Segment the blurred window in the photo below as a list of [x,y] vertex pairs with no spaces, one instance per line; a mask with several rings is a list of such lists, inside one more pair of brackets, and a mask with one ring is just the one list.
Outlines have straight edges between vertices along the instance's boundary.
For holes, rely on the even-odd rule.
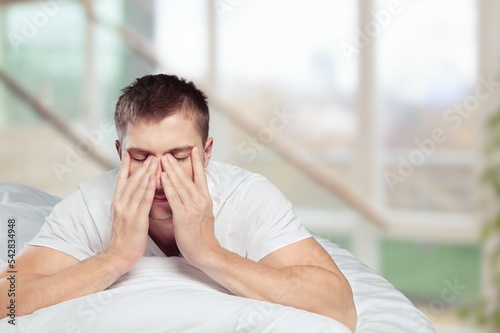
[[[123,53],[122,44],[116,33],[109,29],[101,26],[94,26],[93,52],[92,56],[95,76],[92,76],[95,102],[89,111],[85,83],[87,70],[86,63],[86,13],[82,3],[75,1],[58,2],[54,1],[40,1],[6,5],[0,7],[4,19],[0,23],[4,32],[0,60],[2,67],[27,91],[44,104],[50,107],[60,116],[67,120],[84,122],[90,118],[99,120],[105,117],[112,120],[113,107],[122,85],[121,74],[123,67]],[[8,93],[2,106],[6,123],[10,125],[36,123],[41,120],[28,105],[12,94]],[[94,1],[95,12],[106,21],[116,23],[122,22],[124,18],[124,6],[122,1],[116,0]]]
[[[348,66],[339,45],[343,41],[352,39],[357,20],[357,3],[338,0],[267,1],[263,0],[241,1],[213,0],[215,21],[214,38],[216,42],[215,83],[220,93],[239,106],[239,111],[250,115],[268,129],[275,114],[288,114],[292,117],[272,135],[288,135],[305,147],[308,152],[331,167],[348,181],[354,179],[353,166],[357,127],[356,111],[357,74],[356,55],[352,65]],[[195,80],[205,80],[210,71],[208,59],[208,22],[206,13],[209,1],[157,1],[157,10],[161,15],[156,24],[158,51],[168,70]],[[253,171],[265,174],[298,206],[328,209],[334,207],[343,208],[344,204],[340,200],[304,175],[269,149],[265,148],[265,143],[232,126],[228,126],[224,131],[224,138],[216,142],[214,154],[218,154],[218,146],[225,150],[220,156],[226,161],[232,161]],[[308,189],[307,195],[297,189]]]
[[[460,221],[459,216],[476,216],[476,170],[479,132],[474,113],[481,106],[473,104],[482,97],[475,96],[477,87],[482,84],[477,67],[478,53],[476,0],[455,1],[451,0],[420,0],[416,1],[401,1],[398,14],[394,15],[376,40],[375,57],[377,108],[383,136],[381,153],[382,157],[385,188],[378,192],[385,193],[385,205],[393,210],[434,213],[450,226],[450,235],[454,234],[453,226]],[[453,307],[476,301],[480,298],[480,248],[476,245],[455,243],[445,244],[381,239],[382,274],[414,301],[427,301],[438,299],[447,283],[457,280],[468,288],[454,303],[447,303],[445,307]],[[391,2],[387,0],[376,0],[374,11],[379,12],[388,8]],[[426,219],[425,215],[415,215],[415,220]],[[481,92],[488,93],[487,87],[483,86]]]
[[[412,1],[401,1],[398,15],[394,15],[376,41],[376,81],[378,101],[385,134],[384,146],[386,150],[385,171],[387,206],[391,208],[409,210],[415,209],[442,212],[472,213],[475,209],[474,183],[475,154],[478,136],[474,113],[477,108],[473,103],[476,86],[481,85],[477,73],[476,0],[455,1],[451,0],[434,1],[430,0]],[[377,0],[375,10],[380,11],[389,6],[389,0]],[[460,107],[466,112],[462,115],[459,111]]]

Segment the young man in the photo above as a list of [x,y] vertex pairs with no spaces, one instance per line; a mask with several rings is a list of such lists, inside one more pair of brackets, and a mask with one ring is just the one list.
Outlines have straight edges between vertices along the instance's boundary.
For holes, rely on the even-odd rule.
[[[135,266],[142,256],[181,256],[236,295],[300,308],[336,319],[354,331],[356,324],[356,312],[350,285],[329,255],[311,236],[294,213],[288,200],[265,178],[236,167],[210,160],[214,140],[208,136],[209,113],[205,95],[191,83],[173,76],[159,74],[138,79],[123,91],[116,108],[115,119],[119,139],[115,145],[122,162],[120,169],[111,171],[81,184],[79,189],[55,207],[38,235],[17,258],[18,282],[18,315],[28,314],[47,306],[103,290]],[[0,282],[1,307],[6,308],[6,269],[3,269]]]

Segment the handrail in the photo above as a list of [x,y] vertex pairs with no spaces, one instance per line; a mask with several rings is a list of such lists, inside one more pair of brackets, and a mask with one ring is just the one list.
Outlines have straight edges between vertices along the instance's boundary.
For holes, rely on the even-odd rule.
[[[73,144],[77,145],[84,142],[85,138],[76,135],[69,125],[51,109],[41,103],[8,75],[4,70],[0,68],[0,81],[3,81],[6,86],[19,98],[28,105],[43,119],[47,121],[58,131],[64,136],[70,140]],[[89,150],[88,156],[106,169],[112,169],[117,167],[117,165],[103,156],[102,156],[94,150]]]

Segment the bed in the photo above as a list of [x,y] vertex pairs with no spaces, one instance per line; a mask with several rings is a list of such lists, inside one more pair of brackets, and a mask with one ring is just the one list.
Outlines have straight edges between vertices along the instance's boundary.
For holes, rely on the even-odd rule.
[[[232,295],[224,288],[182,258],[143,257],[136,267],[123,276],[106,290],[41,309],[29,315],[15,318],[15,326],[9,324],[10,317],[0,320],[0,332],[35,332],[39,333],[74,332],[192,332],[209,333],[236,332],[241,333],[256,332],[316,332],[350,333],[349,329],[339,322],[329,318],[291,307],[252,300]],[[346,250],[319,236],[314,236],[334,259],[351,284],[358,313],[357,333],[385,333],[394,332],[431,333],[435,331],[428,320],[406,297],[387,281]],[[16,221],[16,244],[18,252],[35,236],[52,208],[61,199],[36,189],[12,182],[0,182],[0,216],[1,220],[0,239],[0,265],[5,266],[7,258],[7,221],[13,217]]]

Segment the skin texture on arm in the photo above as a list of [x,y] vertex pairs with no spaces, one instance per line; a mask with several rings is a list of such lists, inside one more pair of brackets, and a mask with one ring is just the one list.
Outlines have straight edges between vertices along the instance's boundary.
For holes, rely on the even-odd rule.
[[168,154],[161,159],[164,171],[161,178],[165,193],[172,208],[175,238],[180,251],[186,259],[236,295],[296,307],[333,318],[343,323],[353,331],[355,330],[357,317],[350,285],[326,251],[313,239],[309,238],[287,246],[270,254],[257,263],[222,248],[215,237],[211,198],[209,193],[202,160],[196,147],[192,151],[193,180],[183,172],[174,158]]
[[[237,295],[251,298],[295,307],[326,316],[337,320],[343,323],[353,331],[356,326],[356,314],[350,286],[345,278],[334,266],[333,261],[322,263],[310,263],[306,254],[311,254],[310,250],[316,246],[317,242],[310,238],[285,247],[272,253],[257,263],[239,256],[223,249],[214,251],[211,255],[198,263],[199,268]],[[283,265],[283,257],[288,259],[289,264]]]
[[[122,275],[122,270],[116,265],[110,264],[111,258],[106,254],[101,254],[80,262],[76,259],[59,251],[48,248],[35,246],[29,246],[16,258],[16,266],[17,272],[15,276],[16,283],[15,294],[16,316],[29,314],[41,308],[45,307],[102,290],[109,286]],[[5,267],[0,274],[0,307],[7,308],[9,302],[8,293],[10,282],[6,279],[11,275]],[[6,317],[6,311],[1,311],[0,318]]]
[[[71,299],[104,290],[121,276],[135,266],[142,256],[146,247],[149,222],[148,214],[154,194],[155,186],[154,176],[159,162],[153,157],[149,157],[147,161],[139,170],[129,177],[130,157],[126,152],[119,172],[112,207],[112,217],[113,221],[109,245],[105,251],[97,255],[81,261],[59,251],[45,247],[29,246],[16,258],[16,315],[20,316],[31,313],[41,308],[59,303]],[[9,274],[6,266],[0,274],[0,307],[6,308],[9,302],[8,295],[9,284],[7,278]],[[0,318],[4,318],[7,314],[2,310]]]

